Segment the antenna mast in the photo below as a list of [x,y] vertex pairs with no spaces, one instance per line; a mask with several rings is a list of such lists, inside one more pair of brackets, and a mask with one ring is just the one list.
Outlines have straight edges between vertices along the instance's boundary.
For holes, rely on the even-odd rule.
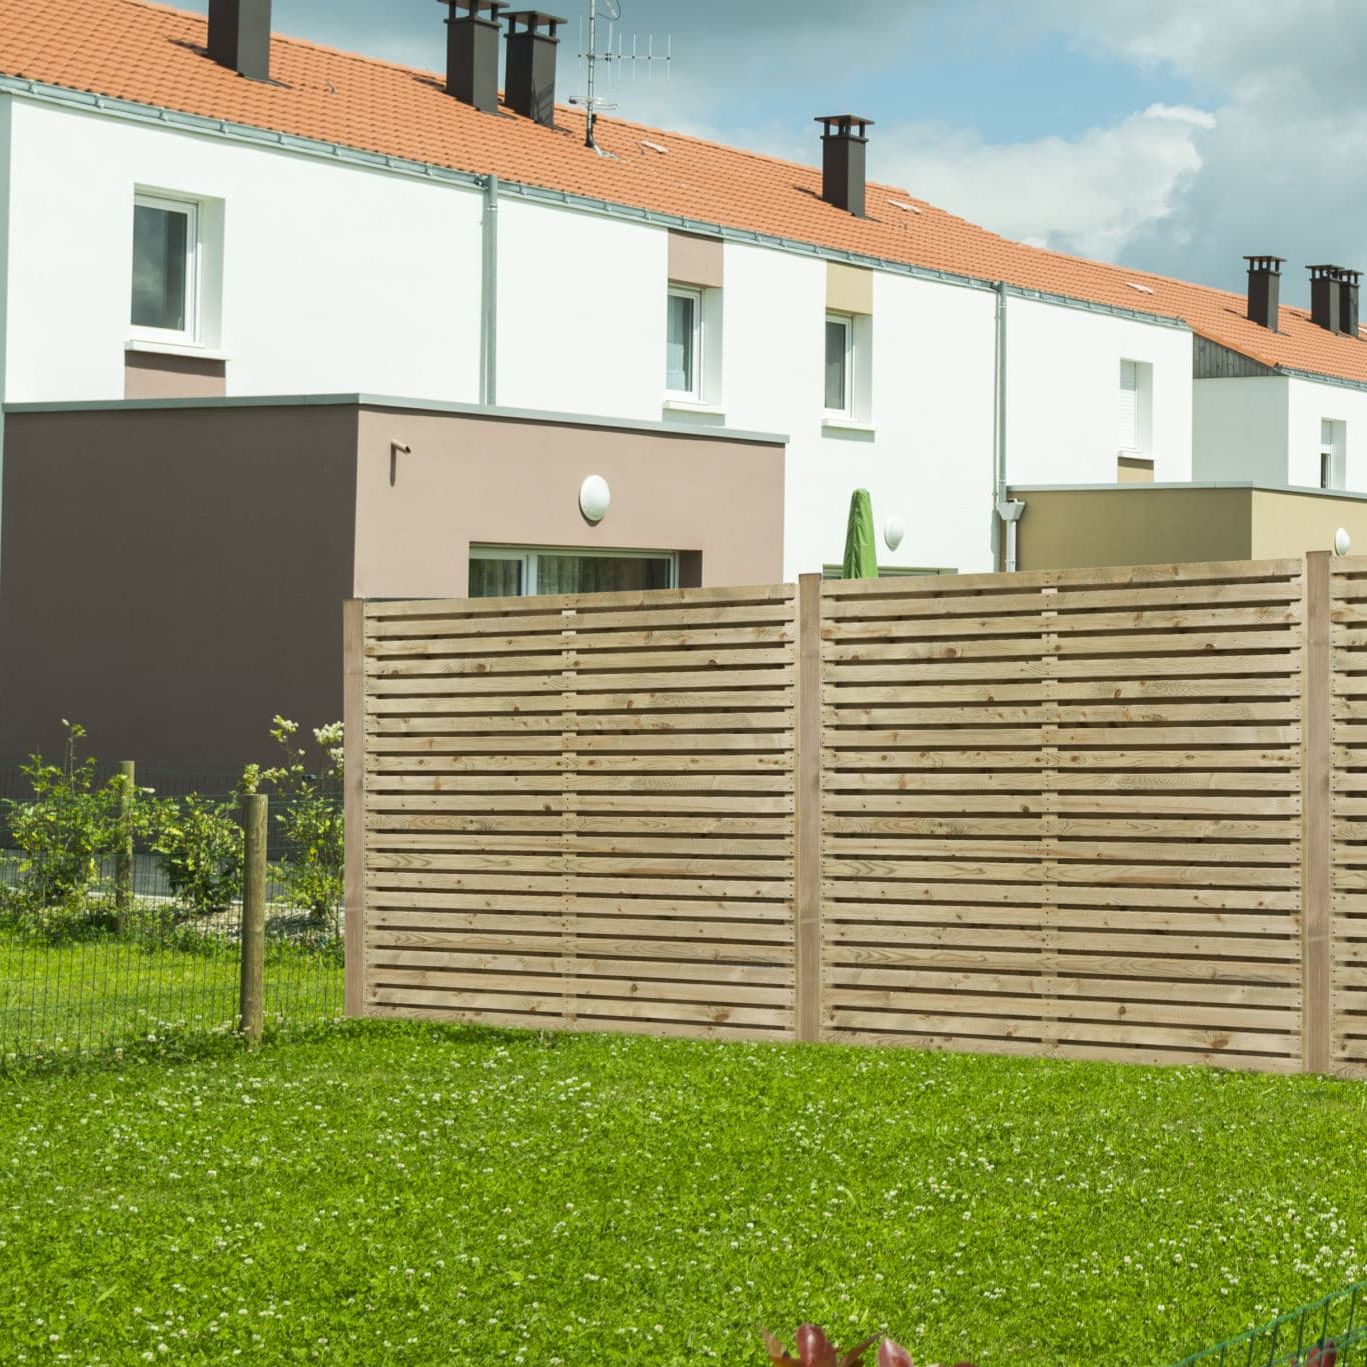
[[[621,0],[588,0],[587,39],[580,54],[587,66],[587,94],[581,97],[571,97],[570,103],[584,106],[586,113],[585,145],[601,156],[610,156],[596,145],[595,128],[598,111],[617,108],[616,104],[600,99],[597,94],[597,67],[600,62],[619,65],[631,63],[634,76],[636,64],[645,64],[647,71],[653,75],[654,63],[663,62],[668,80],[672,62],[672,36],[666,40],[666,51],[663,57],[654,53],[654,38],[650,37],[646,52],[639,52],[637,40],[633,36],[632,51],[626,52],[620,31],[615,28],[621,17]],[[600,50],[598,42],[598,27],[600,15],[608,20],[608,35],[605,48]]]

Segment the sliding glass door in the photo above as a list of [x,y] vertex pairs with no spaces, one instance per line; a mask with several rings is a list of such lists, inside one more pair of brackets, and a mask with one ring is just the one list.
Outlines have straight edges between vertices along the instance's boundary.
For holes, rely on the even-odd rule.
[[520,548],[472,547],[469,571],[469,597],[603,593],[673,588],[677,585],[677,556],[666,552],[545,550]]

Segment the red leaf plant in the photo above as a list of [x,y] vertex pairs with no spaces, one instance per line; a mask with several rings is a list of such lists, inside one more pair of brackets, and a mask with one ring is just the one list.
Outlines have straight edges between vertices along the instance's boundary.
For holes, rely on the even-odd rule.
[[[796,1357],[791,1355],[782,1341],[768,1331],[763,1331],[771,1367],[863,1367],[864,1355],[879,1336],[874,1335],[853,1347],[842,1351],[832,1345],[823,1331],[816,1325],[805,1323],[799,1327],[796,1337]],[[915,1367],[909,1352],[891,1339],[883,1337],[878,1350],[876,1367]],[[968,1363],[960,1363],[955,1367],[973,1367]]]

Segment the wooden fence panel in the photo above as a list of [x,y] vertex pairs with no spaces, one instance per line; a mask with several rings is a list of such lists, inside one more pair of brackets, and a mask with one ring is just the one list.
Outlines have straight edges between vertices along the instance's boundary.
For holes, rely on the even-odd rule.
[[793,889],[795,595],[791,587],[422,604],[373,604],[367,608],[367,994],[372,1011],[520,1024],[736,1038],[789,1038],[794,1030]]
[[1300,561],[827,585],[825,589],[825,1026],[828,1037],[974,1049],[1289,1069],[1300,1066],[1300,692],[1303,603]]
[[1330,935],[1332,972],[1331,1060],[1334,1070],[1367,1077],[1367,560],[1335,561],[1331,597],[1331,634],[1333,665],[1332,776],[1332,879]]
[[822,1039],[1157,1062],[1367,1073],[1367,561],[1290,561],[935,578],[558,598],[350,605],[348,612],[348,1010],[521,1025],[752,1039]]

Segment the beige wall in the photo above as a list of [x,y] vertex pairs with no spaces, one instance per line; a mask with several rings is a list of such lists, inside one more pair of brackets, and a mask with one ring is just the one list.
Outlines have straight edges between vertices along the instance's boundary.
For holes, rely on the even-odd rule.
[[6,423],[0,566],[0,758],[56,749],[64,716],[87,726],[93,754],[176,766],[225,766],[272,756],[266,730],[277,711],[312,726],[341,716],[341,604],[352,588],[355,408],[232,407],[11,414]]
[[1135,564],[1299,557],[1309,550],[1332,550],[1337,529],[1348,530],[1354,553],[1367,552],[1367,500],[1342,495],[1257,489],[1246,486],[1212,487],[1149,487],[1131,485],[1104,489],[1013,490],[1027,505],[1018,532],[1018,568],[1023,570]]
[[1020,570],[1246,559],[1252,554],[1250,488],[1171,488],[1130,485],[1094,490],[1012,491],[1027,507],[1018,527],[1017,562]]
[[[463,596],[467,591],[470,544],[679,551],[687,554],[701,585],[768,584],[782,578],[784,447],[714,438],[688,433],[626,431],[427,412],[363,409],[360,415],[357,476],[355,594],[366,597]],[[578,510],[579,488],[591,473],[605,477],[612,492],[611,510],[601,524],[589,525]],[[394,441],[411,447],[410,453],[390,457]]]
[[668,245],[668,272],[670,281],[707,288],[722,288],[724,281],[724,245],[721,239],[670,231]]
[[1367,500],[1306,493],[1255,490],[1253,494],[1252,531],[1252,554],[1254,558],[1298,557],[1309,550],[1333,550],[1336,530],[1342,528],[1349,532],[1353,554],[1367,553]]
[[827,309],[838,312],[867,315],[873,313],[873,274],[871,270],[846,265],[834,262],[827,262]]

